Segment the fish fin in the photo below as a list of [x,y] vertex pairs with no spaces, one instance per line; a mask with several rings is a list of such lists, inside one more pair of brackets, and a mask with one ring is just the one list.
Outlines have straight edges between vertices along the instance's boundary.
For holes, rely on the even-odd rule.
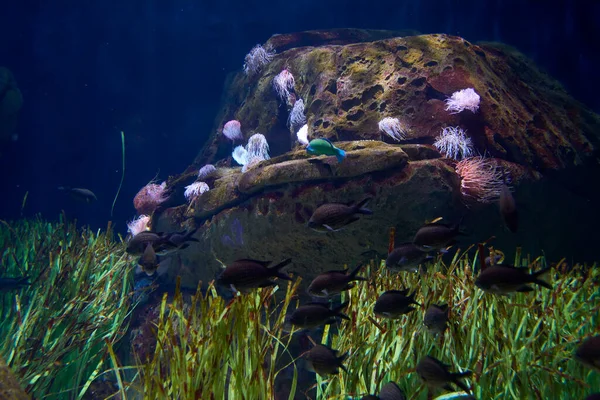
[[370,215],[374,213],[369,209],[365,207],[367,203],[371,200],[372,200],[372,197],[366,197],[355,205],[354,208],[355,208],[355,212],[361,214]]
[[458,373],[453,373],[451,374],[452,378],[452,382],[456,385],[462,390],[468,393],[472,392],[471,391],[471,388],[466,385],[462,382],[461,383],[460,379],[468,377],[472,375],[472,371],[464,371],[466,372]]
[[267,267],[273,262],[271,261],[264,261],[252,259],[239,259],[235,261],[238,262],[250,262],[257,263],[265,267]]
[[360,218],[357,216],[352,216],[354,217],[349,218],[344,226],[344,227],[359,220]]
[[289,258],[281,262],[270,268],[269,269],[273,276],[275,276],[281,279],[288,280],[292,281],[292,278],[288,275],[280,271],[279,270],[284,267],[291,263],[291,258]]
[[[411,312],[416,310],[416,308],[414,307],[410,307],[410,306],[406,308],[406,312],[403,314],[407,314]],[[418,304],[417,302],[416,304]]]
[[361,263],[351,271],[349,275],[348,274],[349,281],[360,280],[364,280],[366,281],[367,279],[362,277],[358,277],[357,275],[363,267],[365,265]]
[[347,301],[341,304],[337,307],[332,310],[333,313],[337,316],[344,319],[349,319],[346,315],[342,313],[342,310],[348,306],[349,302]]
[[346,157],[346,153],[344,150],[337,148],[336,147],[337,152],[336,153],[336,158],[338,162],[342,162]]
[[277,283],[273,281],[269,280],[270,281],[261,282],[263,283],[259,284],[259,287],[263,288],[266,287],[275,286]]
[[337,313],[336,316],[342,319],[350,321],[351,319],[346,315],[340,312],[341,313]]
[[550,284],[538,278],[542,275],[550,271],[552,267],[548,267],[536,272],[531,275],[533,279],[533,283],[535,283],[546,288],[551,289],[553,288]]
[[389,290],[381,294],[391,294],[391,293],[395,294],[399,294],[405,296],[406,296],[409,290],[407,289],[404,289],[400,290]]
[[[334,229],[330,226],[326,224],[323,224],[323,228],[324,226],[328,231],[333,232],[339,231],[341,229]],[[350,221],[353,222],[355,221]]]
[[[348,357],[349,353],[350,352],[347,352],[343,354],[342,355],[337,357],[337,359],[340,363],[344,361]],[[345,370],[347,370],[342,366],[340,367]]]
[[525,285],[516,290],[518,292],[530,292],[534,290],[531,286]]

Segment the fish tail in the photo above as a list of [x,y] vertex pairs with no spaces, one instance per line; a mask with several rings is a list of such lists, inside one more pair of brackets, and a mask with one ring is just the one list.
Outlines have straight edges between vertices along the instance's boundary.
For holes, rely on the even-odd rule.
[[333,313],[338,317],[346,320],[350,320],[350,318],[341,311],[348,306],[349,302],[345,302],[340,305],[332,310]]
[[469,393],[471,392],[471,388],[462,382],[460,379],[468,377],[472,375],[472,371],[464,371],[466,372],[458,373],[452,373],[451,376],[452,382],[465,392]]
[[337,152],[336,153],[336,157],[338,162],[342,162],[346,157],[346,153],[344,150],[337,148],[336,147]]
[[[342,362],[348,357],[349,353],[350,352],[347,352],[341,355],[342,356],[337,357],[337,360],[341,362],[340,363]],[[340,367],[346,371],[346,369],[342,366]]]
[[369,209],[364,207],[372,198],[371,197],[367,197],[365,198],[355,205],[356,213],[364,214],[366,215],[370,215],[374,213]]
[[358,277],[357,275],[360,271],[364,265],[365,264],[359,264],[349,275],[349,281],[365,281],[368,279],[363,277]]
[[292,280],[292,278],[288,275],[284,273],[279,271],[282,268],[286,266],[292,262],[291,258],[285,260],[270,268],[269,269],[272,273],[272,275],[285,280]]
[[552,289],[552,286],[548,283],[541,279],[539,279],[540,276],[546,273],[551,270],[551,266],[543,269],[532,274],[532,282],[549,289]]

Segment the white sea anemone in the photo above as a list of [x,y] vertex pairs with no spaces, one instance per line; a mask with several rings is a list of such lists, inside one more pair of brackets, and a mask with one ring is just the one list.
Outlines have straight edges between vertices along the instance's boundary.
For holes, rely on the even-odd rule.
[[249,138],[246,146],[246,150],[248,154],[246,159],[250,160],[256,157],[262,158],[264,160],[270,159],[269,152],[269,146],[265,136],[259,133],[256,133]]
[[299,143],[305,146],[308,146],[309,142],[308,137],[308,124],[304,124],[298,131],[296,135],[297,135],[297,139]]
[[464,130],[459,127],[445,127],[434,143],[434,146],[443,154],[447,157],[453,159],[458,160],[472,156],[474,152],[473,145],[471,138],[467,136]]
[[295,80],[292,74],[287,69],[283,69],[274,79],[273,82],[273,86],[276,92],[281,100],[287,103],[290,95],[290,91],[294,91]]
[[257,44],[245,57],[245,62],[243,68],[244,72],[248,75],[256,74],[261,71],[264,66],[271,62],[275,55],[275,51],[269,43],[264,46]]
[[197,181],[185,187],[184,197],[185,195],[185,197],[190,203],[194,201],[197,197],[203,193],[208,191],[209,190],[209,186],[204,182],[199,182]]
[[211,175],[216,171],[216,169],[213,164],[208,164],[199,169],[198,175],[197,179],[202,180],[204,180]]
[[450,98],[446,99],[446,106],[445,110],[453,114],[459,113],[466,109],[474,113],[478,111],[480,102],[480,97],[473,88],[468,88],[454,92]]
[[386,117],[381,120],[378,125],[381,132],[386,134],[395,140],[400,141],[406,138],[407,132],[407,128],[398,118]]
[[232,155],[233,159],[240,165],[244,165],[247,163],[248,159],[248,153],[246,149],[242,145],[238,146],[233,150]]

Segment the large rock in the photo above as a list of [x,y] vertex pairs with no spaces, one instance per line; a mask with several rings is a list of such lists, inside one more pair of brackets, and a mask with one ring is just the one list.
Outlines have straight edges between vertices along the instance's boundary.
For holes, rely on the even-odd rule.
[[[231,144],[219,133],[213,135],[187,172],[167,182],[182,203],[183,186],[194,181],[197,169],[208,162],[221,166],[208,183],[212,189],[190,205],[171,207],[155,218],[156,229],[164,231],[197,225],[199,243],[164,262],[170,276],[181,275],[183,284],[194,288],[198,280],[212,280],[220,270],[219,262],[228,263],[239,257],[277,260],[292,257],[292,270],[309,280],[322,271],[360,262],[365,257],[387,253],[389,228],[396,227],[396,243],[409,240],[424,221],[443,216],[450,224],[462,218],[468,237],[461,239],[461,247],[496,235],[494,245],[512,250],[516,246],[523,246],[526,253],[539,254],[543,249],[551,260],[565,255],[579,260],[597,258],[592,237],[583,232],[594,231],[600,222],[591,200],[598,196],[589,181],[600,174],[596,159],[599,145],[600,118],[568,96],[559,84],[538,70],[529,60],[515,50],[494,44],[472,44],[460,38],[443,35],[397,37],[366,43],[364,33],[354,44],[332,45],[331,36],[347,44],[353,36],[345,32],[339,36],[325,34],[308,36],[315,47],[294,48],[294,42],[306,43],[306,34],[272,38],[274,46],[284,50],[258,76],[248,77],[241,72],[230,78],[217,124],[220,128],[229,119],[239,119],[246,138],[253,132],[264,133],[270,144],[272,158],[243,173],[230,165]],[[444,126],[457,126],[467,130],[479,152],[493,158],[511,172],[521,219],[517,235],[504,231],[496,205],[466,207],[460,194],[460,177],[454,172],[454,161],[443,158],[431,145]],[[285,67],[296,76],[295,93],[305,100],[311,137],[328,137],[348,153],[347,159],[338,164],[334,158],[309,158],[286,126],[289,109],[278,100],[272,88],[272,79]],[[305,224],[316,207],[326,202],[355,202],[367,196],[374,197],[369,206],[374,212],[340,232],[323,234],[310,231]],[[443,101],[454,92],[471,86],[482,96],[479,113],[448,114]],[[409,128],[409,139],[399,146],[380,134],[377,122],[387,116],[400,118]]]

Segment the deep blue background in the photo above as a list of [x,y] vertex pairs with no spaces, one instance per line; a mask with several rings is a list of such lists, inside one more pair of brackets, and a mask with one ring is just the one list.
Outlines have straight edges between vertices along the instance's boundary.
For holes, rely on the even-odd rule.
[[[271,34],[313,29],[351,27],[383,29],[415,29],[424,33],[440,32],[463,36],[471,41],[488,40],[502,41],[515,46],[560,80],[574,96],[596,110],[600,110],[598,95],[600,85],[596,72],[600,64],[599,37],[600,5],[598,1],[451,0],[339,1],[317,0],[301,1],[85,0],[73,1],[14,0],[3,2],[0,12],[0,65],[12,69],[25,99],[18,130],[20,137],[16,143],[3,144],[0,165],[2,184],[0,215],[2,219],[19,217],[24,192],[30,191],[24,215],[41,212],[46,218],[55,218],[61,209],[94,227],[104,227],[109,218],[110,208],[121,174],[120,129],[126,132],[127,170],[125,184],[115,210],[114,220],[124,232],[124,221],[135,215],[131,200],[138,189],[159,173],[160,178],[182,171],[193,159],[212,130],[225,75],[242,67],[244,56],[253,45],[265,42]],[[55,190],[58,185],[84,186],[96,192],[100,201],[92,206],[77,205]]]

